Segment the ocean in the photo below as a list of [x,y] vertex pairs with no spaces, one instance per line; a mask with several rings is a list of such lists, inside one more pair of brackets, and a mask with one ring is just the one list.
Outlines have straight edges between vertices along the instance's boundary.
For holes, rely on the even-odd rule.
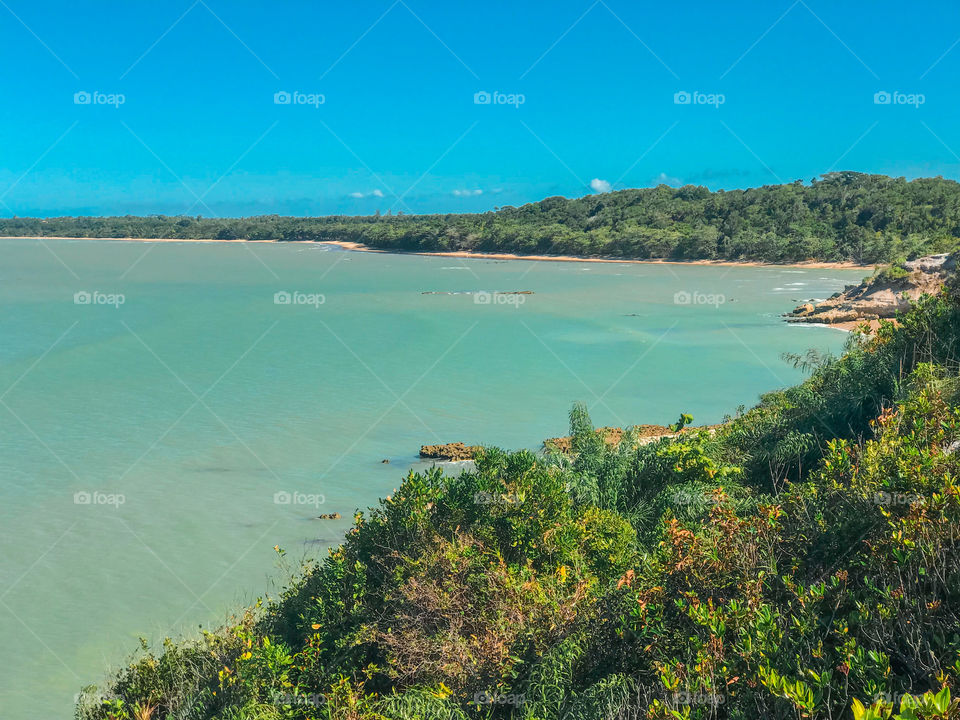
[[[586,402],[596,425],[666,424],[689,412],[698,424],[715,423],[766,392],[795,383],[804,376],[781,356],[813,348],[839,353],[847,335],[831,328],[787,325],[779,315],[810,298],[824,298],[865,275],[864,270],[500,260],[353,252],[315,244],[195,243],[0,239],[0,636],[0,718],[69,717],[75,693],[127,662],[143,637],[154,643],[216,626],[264,593],[274,593],[303,557],[321,557],[351,526],[354,513],[392,492],[410,468],[421,469],[419,446],[452,441],[536,449],[544,438],[564,434],[572,402]],[[336,512],[340,520],[318,520],[316,515]]]

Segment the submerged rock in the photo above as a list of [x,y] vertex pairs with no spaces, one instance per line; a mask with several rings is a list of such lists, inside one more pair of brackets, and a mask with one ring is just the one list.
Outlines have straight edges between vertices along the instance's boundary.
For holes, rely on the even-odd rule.
[[341,519],[341,515],[338,511],[334,513],[328,513],[317,516],[317,519],[332,520]]

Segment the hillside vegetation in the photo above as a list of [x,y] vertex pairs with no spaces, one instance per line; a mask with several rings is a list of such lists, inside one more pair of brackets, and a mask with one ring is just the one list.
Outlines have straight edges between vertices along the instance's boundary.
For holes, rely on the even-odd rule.
[[627,435],[614,447],[603,440],[580,405],[571,411],[569,454],[482,450],[473,471],[450,477],[438,469],[408,475],[397,492],[357,518],[345,541],[319,565],[305,567],[278,598],[266,599],[219,632],[145,651],[104,689],[88,688],[76,711],[83,720],[166,718],[205,720],[456,720],[510,718],[516,720],[840,718],[947,719],[960,715],[960,353],[960,301],[951,283],[938,298],[925,298],[895,324],[885,321],[873,337],[854,335],[840,359],[809,358],[811,377],[794,388],[770,393],[753,409],[739,412],[714,433],[690,432],[644,445]]
[[848,172],[831,173],[818,180],[740,190],[712,192],[703,187],[633,189],[575,199],[552,197],[532,204],[476,214],[368,216],[211,218],[150,216],[0,219],[0,236],[39,236],[242,239],[292,241],[312,240],[357,242],[381,249],[416,251],[472,251],[635,258],[752,260],[779,263],[809,260],[879,263],[955,250],[960,244],[960,184],[941,178],[912,180]]

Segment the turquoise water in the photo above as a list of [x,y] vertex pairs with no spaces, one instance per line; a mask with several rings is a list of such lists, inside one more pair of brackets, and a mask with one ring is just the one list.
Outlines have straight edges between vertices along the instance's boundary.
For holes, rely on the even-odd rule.
[[[706,424],[802,377],[779,356],[813,347],[839,352],[846,334],[827,328],[788,326],[777,316],[802,300],[826,297],[865,273],[836,270],[505,261],[356,253],[309,245],[145,243],[0,239],[0,637],[0,718],[70,717],[74,693],[127,660],[141,636],[157,638],[215,625],[283,577],[273,547],[280,544],[294,560],[338,542],[356,509],[371,505],[398,485],[422,444],[456,441],[536,448],[543,438],[563,434],[571,402],[586,401],[597,424],[667,423],[687,411]],[[532,296],[461,294],[479,291],[532,290]],[[315,520],[319,512],[341,512],[340,521]],[[276,304],[277,292],[291,292],[291,304]],[[87,292],[92,302],[78,305],[74,295]]]

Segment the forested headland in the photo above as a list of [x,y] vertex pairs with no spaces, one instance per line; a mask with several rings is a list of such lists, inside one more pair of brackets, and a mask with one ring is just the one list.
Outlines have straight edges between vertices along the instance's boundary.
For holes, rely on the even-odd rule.
[[851,172],[834,172],[815,180],[741,190],[713,191],[701,186],[632,189],[572,199],[556,196],[518,207],[505,207],[485,213],[417,215],[387,214],[364,216],[207,218],[199,216],[157,216],[17,218],[0,218],[0,236],[132,237],[141,238],[356,242],[382,250],[433,252],[460,251],[548,255],[596,256],[628,259],[737,260],[782,263],[807,261],[849,261],[866,264],[886,263],[960,248],[960,183],[938,177],[912,180]]

